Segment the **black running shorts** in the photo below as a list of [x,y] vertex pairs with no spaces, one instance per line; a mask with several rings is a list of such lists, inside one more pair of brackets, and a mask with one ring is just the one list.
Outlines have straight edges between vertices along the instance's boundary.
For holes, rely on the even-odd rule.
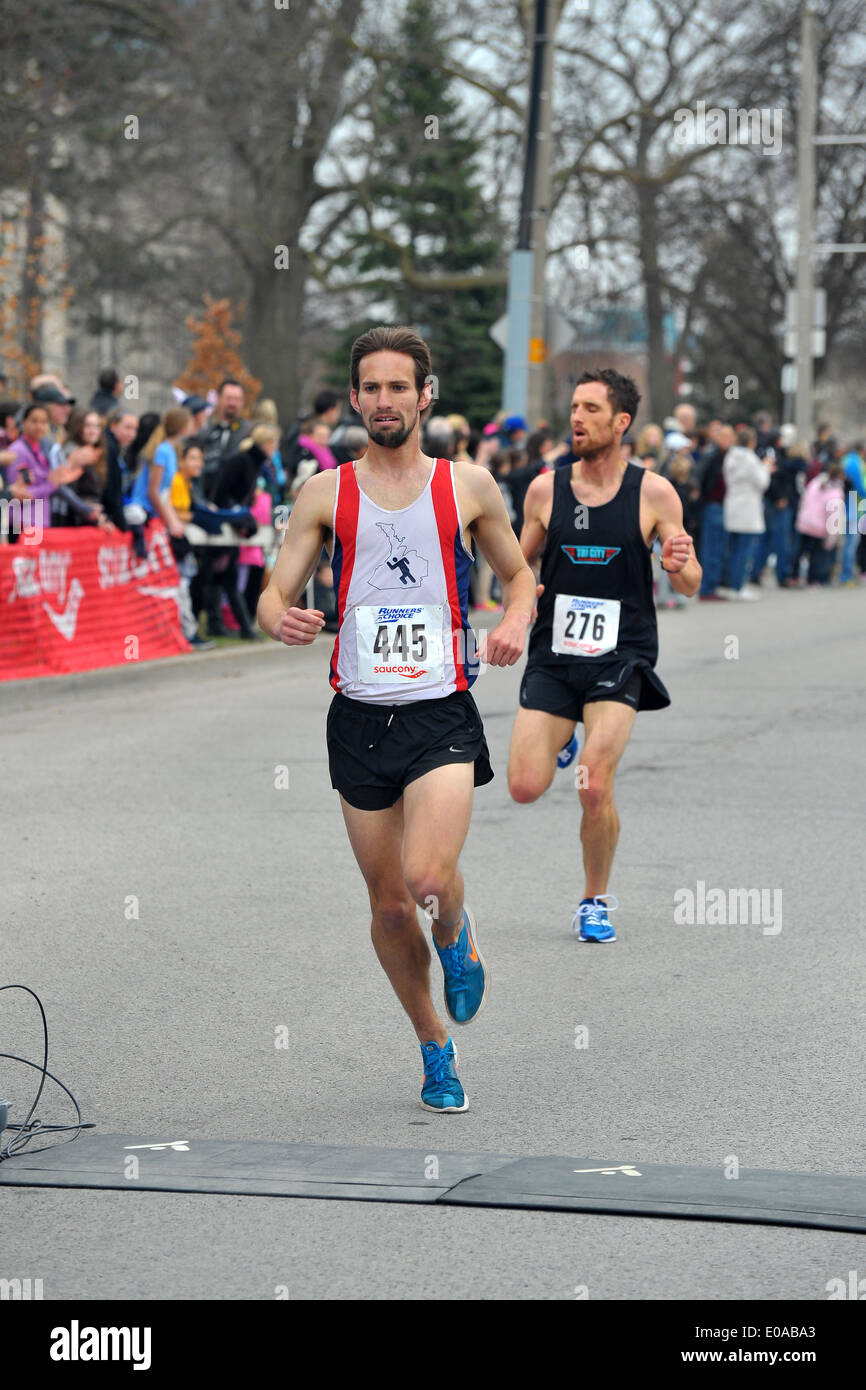
[[531,663],[527,665],[520,687],[520,707],[528,709],[536,709],[577,722],[582,721],[584,704],[602,701],[623,703],[637,710],[666,708],[670,703],[669,694],[652,668],[642,663],[618,657],[608,661],[598,659],[547,665]]
[[394,705],[375,705],[336,694],[327,715],[327,739],[332,786],[356,809],[379,810],[393,806],[407,785],[438,766],[474,761],[474,784],[481,787],[493,779],[482,721],[471,692],[463,690],[441,698]]

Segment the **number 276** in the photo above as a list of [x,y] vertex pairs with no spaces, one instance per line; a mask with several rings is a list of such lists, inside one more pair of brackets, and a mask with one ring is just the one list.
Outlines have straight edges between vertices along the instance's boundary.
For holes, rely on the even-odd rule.
[[[580,613],[569,611],[566,618],[565,637],[579,641],[583,640],[586,636],[589,623],[592,618],[592,640],[600,642],[604,633],[604,615],[600,613],[592,614],[586,611]],[[575,638],[574,630],[575,622],[579,616],[581,620],[581,629]]]

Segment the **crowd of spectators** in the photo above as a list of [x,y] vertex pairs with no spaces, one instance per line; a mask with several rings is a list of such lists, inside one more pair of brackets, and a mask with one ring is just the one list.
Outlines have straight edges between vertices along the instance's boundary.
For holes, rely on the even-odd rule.
[[[866,455],[863,440],[838,441],[829,425],[821,424],[814,442],[799,440],[793,424],[776,425],[766,411],[758,411],[752,420],[726,422],[716,418],[699,427],[693,406],[681,403],[659,431],[647,425],[638,442],[635,461],[659,471],[673,482],[683,501],[685,526],[694,539],[703,572],[700,601],[756,601],[765,585],[794,590],[809,586],[856,586],[866,576]],[[688,600],[666,592],[663,601],[675,607]]]
[[[360,420],[334,391],[320,390],[306,416],[281,430],[274,401],[260,399],[249,414],[241,382],[226,378],[205,397],[174,392],[178,399],[162,413],[136,413],[122,398],[122,378],[115,369],[106,369],[87,408],[80,406],[58,377],[43,374],[31,380],[28,400],[0,399],[0,500],[40,506],[42,526],[93,526],[107,533],[130,532],[139,555],[143,553],[148,521],[160,517],[169,535],[181,578],[181,623],[191,646],[202,649],[223,635],[260,641],[252,619],[274,552],[241,543],[273,521],[275,505],[290,506],[308,477],[363,455],[368,439]],[[750,419],[699,423],[693,405],[682,402],[662,424],[650,423],[622,441],[623,458],[667,476],[682,499],[685,528],[693,538],[703,571],[699,601],[755,601],[766,583],[787,589],[835,584],[852,588],[866,578],[866,456],[862,440],[841,443],[824,423],[811,443],[798,440],[793,425],[776,426],[763,410]],[[427,415],[422,442],[427,453],[484,466],[494,475],[515,531],[520,534],[526,490],[537,474],[574,462],[571,442],[541,422],[531,431],[524,418],[502,414],[477,430],[461,415]],[[494,575],[480,554],[473,569],[473,602],[496,610],[502,598]],[[329,557],[323,552],[314,580],[314,602],[336,626]],[[195,544],[186,535],[190,522],[224,539],[223,524],[231,526],[235,544]],[[656,580],[656,604],[674,609],[691,601],[675,593],[659,567]],[[15,529],[7,527],[2,539],[15,544]]]
[[[280,431],[273,401],[260,401],[248,417],[242,384],[229,378],[218,385],[212,402],[198,395],[184,395],[162,413],[138,413],[121,400],[121,377],[114,369],[103,371],[89,406],[85,410],[57,376],[41,375],[31,380],[28,400],[0,399],[0,500],[18,504],[23,525],[4,527],[3,541],[15,544],[26,527],[94,526],[109,534],[130,533],[138,555],[145,554],[147,526],[155,516],[165,524],[180,574],[180,616],[184,633],[193,648],[208,648],[216,637],[235,635],[242,640],[262,640],[252,621],[266,564],[262,549],[236,543],[270,526],[274,502],[283,500],[287,479],[280,457]],[[223,525],[228,524],[234,544],[194,544],[186,534],[191,521],[212,536],[224,538]]]
[[[798,441],[794,425],[775,426],[768,412],[730,422],[713,419],[699,426],[694,406],[682,402],[662,424],[650,422],[621,441],[624,459],[662,474],[675,486],[683,505],[684,527],[692,537],[704,572],[699,597],[701,602],[756,601],[764,585],[775,585],[786,590],[831,585],[854,587],[866,579],[866,449],[862,440],[839,441],[828,424],[822,424],[813,442]],[[460,415],[429,419],[426,428],[427,451],[441,456],[464,457],[490,470],[497,481],[515,532],[520,533],[526,489],[537,474],[575,462],[570,440],[560,439],[543,421],[531,432],[523,417],[500,417],[475,434]],[[480,607],[499,607],[498,584],[483,561],[475,569],[475,601]],[[659,565],[656,580],[656,600],[659,607],[679,608],[691,602],[673,590]]]

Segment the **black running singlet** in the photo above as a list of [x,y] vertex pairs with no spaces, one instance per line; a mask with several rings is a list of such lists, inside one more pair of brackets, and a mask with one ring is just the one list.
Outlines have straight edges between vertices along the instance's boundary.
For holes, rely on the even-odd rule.
[[571,486],[571,465],[555,470],[552,508],[539,580],[545,586],[529,645],[529,662],[545,666],[618,657],[636,658],[654,667],[658,654],[658,631],[653,597],[650,553],[640,528],[640,497],[644,468],[628,462],[618,493],[607,503],[590,507],[578,502]]

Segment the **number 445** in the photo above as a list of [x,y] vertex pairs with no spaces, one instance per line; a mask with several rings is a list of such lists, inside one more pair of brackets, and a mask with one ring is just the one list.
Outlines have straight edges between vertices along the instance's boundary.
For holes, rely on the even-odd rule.
[[423,624],[412,624],[410,637],[410,624],[397,624],[391,638],[389,631],[389,626],[385,624],[379,626],[373,648],[374,653],[386,662],[393,656],[406,660],[423,661],[427,658],[427,641]]

